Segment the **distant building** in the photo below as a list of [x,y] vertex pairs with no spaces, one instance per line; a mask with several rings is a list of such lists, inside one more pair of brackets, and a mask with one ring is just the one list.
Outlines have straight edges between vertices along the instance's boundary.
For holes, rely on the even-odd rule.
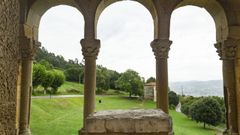
[[150,99],[156,101],[156,83],[154,82],[150,82],[152,83],[148,83],[144,85],[144,99]]

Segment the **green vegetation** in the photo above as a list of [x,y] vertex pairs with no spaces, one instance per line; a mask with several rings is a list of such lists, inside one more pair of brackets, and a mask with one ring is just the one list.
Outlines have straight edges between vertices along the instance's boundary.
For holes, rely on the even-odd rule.
[[191,110],[191,113],[192,119],[198,122],[202,122],[204,123],[204,127],[205,129],[205,124],[209,124],[214,126],[219,125],[222,120],[221,119],[223,114],[222,114],[220,105],[216,99],[209,97],[205,97],[203,98],[202,98],[193,103],[190,112]]
[[129,97],[133,96],[131,95],[139,96],[143,96],[144,82],[137,72],[133,70],[128,69],[126,72],[122,73],[118,80],[116,81],[116,85],[120,90],[125,91],[129,93]]
[[168,92],[169,104],[170,108],[174,108],[175,110],[175,108],[179,103],[179,97],[174,91],[170,91]]
[[[33,85],[34,89],[41,85],[44,89],[44,91],[45,95],[47,91],[50,86],[51,88],[49,92],[53,93],[53,94],[57,93],[58,88],[64,83],[65,79],[65,77],[62,71],[61,70],[51,69],[50,66],[44,66],[47,65],[51,65],[46,61],[44,61],[44,65],[38,63],[33,65]],[[35,90],[32,92],[35,93]],[[43,62],[42,60],[41,62]]]
[[[47,51],[44,47],[38,49],[36,57],[36,61],[34,62],[33,71],[33,85],[35,89],[40,85],[44,87],[45,94],[50,92],[54,94],[57,93],[58,87],[60,87],[64,79],[69,82],[75,82],[83,84],[84,82],[84,64],[77,59],[73,60],[69,59],[67,62],[61,55],[56,55]],[[116,71],[108,69],[100,65],[97,65],[96,74],[96,89],[97,94],[102,94],[106,93],[110,89],[112,89],[121,91],[126,91],[130,93],[130,95],[143,95],[143,86],[144,82],[137,72],[133,70],[128,70],[121,74]],[[131,79],[132,90],[128,89],[123,89],[123,86],[129,85],[129,82],[123,81],[119,79],[122,78]],[[34,95],[39,95],[34,90]],[[57,73],[53,73],[53,71],[57,71]],[[47,89],[51,86],[51,90]],[[116,83],[118,81],[118,88]],[[71,91],[76,91],[72,89]]]
[[181,111],[187,116],[197,122],[202,122],[204,123],[204,127],[205,129],[205,124],[207,124],[215,126],[225,122],[225,109],[224,102],[223,98],[217,97],[182,97],[181,101],[182,105]]
[[[31,130],[34,135],[77,135],[78,131],[82,126],[83,104],[83,98],[63,98],[61,99],[33,99],[32,107],[31,124]],[[206,129],[203,128],[201,123],[197,123],[187,118],[184,114],[178,113],[174,111],[170,111],[170,115],[172,116],[174,125],[174,131],[176,135],[215,135],[218,131],[213,127],[209,127]],[[143,101],[131,98],[124,97],[108,96],[98,96],[96,100],[102,99],[102,104],[97,103],[96,108],[98,110],[123,109],[138,108],[155,108],[155,103],[152,101]]]

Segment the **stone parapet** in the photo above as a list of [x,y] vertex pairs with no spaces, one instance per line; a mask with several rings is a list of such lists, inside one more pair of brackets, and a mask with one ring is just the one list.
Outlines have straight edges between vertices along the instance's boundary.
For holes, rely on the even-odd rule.
[[172,133],[172,122],[171,117],[170,117],[160,109],[150,109],[146,110],[142,109],[137,109],[139,110],[121,110],[107,111],[103,111],[97,112],[87,117],[85,130],[80,133],[82,135],[136,135],[140,134],[149,135],[171,135]]

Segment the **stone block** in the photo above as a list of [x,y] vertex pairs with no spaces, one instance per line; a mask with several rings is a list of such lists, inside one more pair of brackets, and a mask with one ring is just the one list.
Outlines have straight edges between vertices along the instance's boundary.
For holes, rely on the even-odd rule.
[[86,122],[86,128],[84,133],[86,134],[93,135],[103,135],[101,134],[108,135],[123,135],[128,135],[132,134],[137,135],[139,134],[144,135],[158,135],[167,134],[172,132],[171,117],[170,117],[161,110],[159,109],[150,109],[146,110],[142,109],[139,109],[135,110],[121,110],[107,111],[103,111],[97,112],[87,117]]

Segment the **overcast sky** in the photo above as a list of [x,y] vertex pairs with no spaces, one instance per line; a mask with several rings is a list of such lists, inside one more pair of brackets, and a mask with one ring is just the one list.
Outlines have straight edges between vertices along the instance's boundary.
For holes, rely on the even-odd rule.
[[[155,59],[149,43],[153,40],[153,21],[149,12],[141,5],[136,2],[128,1],[121,1],[110,6],[101,14],[98,26],[98,37],[101,41],[101,47],[97,62],[97,64],[101,65],[119,72],[123,72],[128,69],[133,69],[140,73],[141,76],[148,78],[151,76],[155,76]],[[187,6],[174,11],[171,21],[171,34],[170,38],[173,42],[169,56],[169,81],[176,81],[203,80],[217,80],[222,79],[221,68],[221,62],[218,57],[214,45],[216,41],[215,25],[213,19],[204,9],[191,6]],[[81,61],[83,58],[79,41],[83,38],[84,28],[84,23],[82,15],[74,8],[67,6],[57,6],[47,11],[41,19],[40,28],[39,39],[47,50],[56,54],[64,56],[67,59],[73,59],[77,58]]]

